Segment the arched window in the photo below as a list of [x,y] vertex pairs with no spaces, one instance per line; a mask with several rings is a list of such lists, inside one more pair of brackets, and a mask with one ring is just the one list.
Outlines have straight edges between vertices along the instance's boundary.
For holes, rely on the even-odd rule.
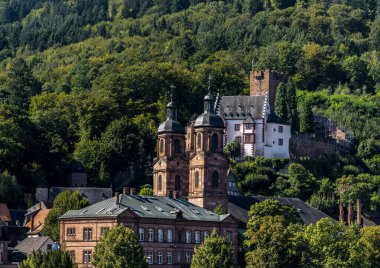
[[212,147],[213,149],[217,149],[218,147],[218,136],[215,132],[212,136]]
[[160,174],[158,177],[158,191],[162,191],[162,177]]
[[180,140],[176,139],[174,141],[174,153],[179,154],[177,153],[181,153],[181,147]]
[[181,185],[180,181],[180,177],[181,176],[177,175],[175,177],[175,190],[178,191],[180,190]]
[[219,175],[217,171],[214,171],[212,175],[212,188],[218,188],[219,186]]
[[199,186],[199,173],[197,170],[195,173],[195,179],[194,184],[196,189],[197,188],[198,190]]
[[160,142],[159,148],[160,146],[159,150],[160,148],[160,153],[164,153],[164,139],[161,139]]
[[198,133],[197,138],[197,148],[201,148],[201,135],[202,134]]

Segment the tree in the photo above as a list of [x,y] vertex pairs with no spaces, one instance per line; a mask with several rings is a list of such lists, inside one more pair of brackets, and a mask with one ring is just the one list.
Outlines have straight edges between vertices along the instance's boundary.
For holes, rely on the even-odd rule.
[[280,83],[277,88],[277,90],[275,102],[275,114],[280,117],[280,118],[286,122],[288,121],[287,97],[287,89],[285,84],[281,83]]
[[290,79],[286,85],[286,96],[287,114],[288,116],[287,121],[291,126],[292,131],[298,131],[299,129],[299,121],[297,108],[297,104],[296,91],[294,83],[293,83]]
[[278,201],[272,199],[268,199],[261,202],[252,205],[248,213],[249,220],[247,224],[247,228],[246,235],[248,239],[253,236],[255,231],[257,231],[260,227],[261,222],[263,217],[272,216],[270,217],[280,216],[284,217],[284,222],[288,225],[291,223],[301,223],[301,219],[297,211],[292,207],[284,205]]
[[58,250],[56,251],[48,251],[43,253],[39,251],[33,253],[27,257],[27,259],[21,262],[19,267],[22,268],[74,268],[75,266],[71,257],[67,251],[62,251]]
[[314,119],[311,105],[310,104],[310,103],[305,102],[304,104],[303,102],[300,118],[300,131],[303,132],[313,132],[314,128]]
[[302,235],[304,227],[301,225],[289,225],[284,216],[265,216],[261,218],[261,223],[259,228],[253,232],[249,232],[245,244],[251,246],[249,251],[246,254],[247,267],[251,268],[256,267],[272,268],[273,267],[308,267],[309,256],[308,248]]
[[219,215],[222,215],[227,213],[227,212],[226,208],[222,206],[223,205],[219,203],[216,207],[215,206],[214,213],[215,213]]
[[370,227],[366,227],[361,230],[361,238],[359,239],[359,243],[364,249],[361,253],[365,255],[366,259],[368,259],[370,263],[370,267],[380,267],[380,238],[379,240],[380,234],[380,226],[372,226]]
[[293,197],[297,197],[303,200],[307,200],[314,191],[317,186],[316,185],[315,179],[311,173],[302,165],[297,163],[293,163],[288,166],[288,177],[289,175],[288,181],[291,187],[287,189],[283,192],[288,196]]
[[364,255],[365,250],[358,242],[360,238],[360,233],[357,226],[346,226],[336,222],[329,218],[323,218],[315,224],[309,225],[306,229],[304,235],[310,250],[311,256],[311,267],[370,267],[367,259]]
[[47,216],[45,222],[43,230],[43,234],[50,236],[53,240],[58,241],[60,232],[58,218],[68,211],[71,210],[75,210],[83,208],[90,204],[87,199],[83,196],[81,192],[77,190],[72,192],[70,190],[66,190],[59,194],[54,200],[52,209]]
[[235,158],[240,156],[241,152],[241,144],[237,141],[235,140],[225,146],[224,151],[229,157],[235,160]]
[[206,267],[211,268],[228,268],[232,267],[233,263],[233,252],[231,243],[226,238],[219,235],[218,234],[215,229],[212,232],[210,237],[205,239],[202,244],[194,249],[194,253],[191,264],[191,268],[202,268]]
[[144,254],[143,248],[132,230],[121,225],[117,225],[110,230],[111,231],[106,232],[99,242],[95,247],[93,265],[98,268],[139,268],[148,267]]
[[15,177],[11,175],[6,171],[4,171],[4,172],[0,174],[0,203],[4,203],[8,204],[8,206],[12,208],[16,208],[22,196],[22,193],[20,188]]
[[139,195],[150,196],[154,195],[153,194],[153,190],[151,185],[147,184],[148,185],[145,185],[140,188]]
[[14,104],[20,107],[27,108],[31,97],[38,94],[41,90],[41,86],[39,82],[34,78],[30,68],[24,60],[20,58],[16,58],[12,63],[9,73],[9,77],[10,79],[7,86],[9,95],[9,100],[11,104]]

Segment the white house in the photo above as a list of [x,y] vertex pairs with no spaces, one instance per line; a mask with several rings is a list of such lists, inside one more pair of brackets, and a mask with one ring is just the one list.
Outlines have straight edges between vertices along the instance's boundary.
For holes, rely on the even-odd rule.
[[241,153],[240,160],[247,156],[255,157],[260,156],[268,158],[289,158],[289,142],[291,135],[290,125],[282,122],[275,114],[271,113],[271,107],[274,103],[276,89],[279,82],[278,74],[268,71],[263,72],[253,72],[251,75],[251,92],[250,96],[218,96],[215,104],[217,113],[225,120],[226,129],[225,134],[225,144],[228,144],[235,140],[241,144]]

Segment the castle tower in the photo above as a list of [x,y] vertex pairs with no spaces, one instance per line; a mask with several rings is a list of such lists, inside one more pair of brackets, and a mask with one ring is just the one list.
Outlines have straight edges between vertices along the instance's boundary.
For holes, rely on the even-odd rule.
[[[171,100],[167,105],[167,119],[159,125],[157,141],[157,156],[154,161],[153,166],[153,189],[154,195],[161,196],[168,196],[174,191],[178,192],[179,196],[187,196],[188,192],[188,161],[185,154],[185,128],[177,120],[177,107],[173,100],[173,92],[171,95]],[[170,86],[173,91],[174,86]]]
[[225,125],[223,119],[216,114],[214,108],[214,104],[215,100],[211,93],[209,83],[209,91],[204,100],[204,112],[196,118],[192,131],[194,138],[194,152],[190,155],[189,166],[189,190],[188,201],[212,211],[219,204],[226,208],[228,207],[227,190],[227,181],[228,159],[223,153],[223,141]]
[[252,71],[250,75],[250,96],[264,96],[268,95],[270,108],[273,111],[274,107],[276,96],[276,91],[279,83],[283,81],[283,74],[269,70],[264,71]]

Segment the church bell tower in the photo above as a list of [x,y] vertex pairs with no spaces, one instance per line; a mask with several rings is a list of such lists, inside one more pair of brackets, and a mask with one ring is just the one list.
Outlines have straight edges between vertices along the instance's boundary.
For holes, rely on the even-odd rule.
[[204,98],[204,112],[197,117],[193,126],[194,152],[190,155],[189,166],[189,190],[188,201],[210,210],[214,210],[216,206],[220,204],[225,208],[228,209],[227,184],[227,172],[229,164],[228,159],[223,152],[223,141],[225,126],[223,119],[215,113],[215,99],[211,92],[211,78],[209,78],[209,84],[208,93]]
[[158,129],[157,146],[156,150],[157,154],[153,164],[153,189],[154,195],[161,196],[168,196],[175,191],[177,192],[179,197],[184,197],[188,195],[188,161],[185,154],[185,129],[183,125],[177,121],[177,107],[173,100],[173,92],[174,86],[171,86],[171,96],[170,101],[167,105],[167,116],[165,121],[160,124]]

